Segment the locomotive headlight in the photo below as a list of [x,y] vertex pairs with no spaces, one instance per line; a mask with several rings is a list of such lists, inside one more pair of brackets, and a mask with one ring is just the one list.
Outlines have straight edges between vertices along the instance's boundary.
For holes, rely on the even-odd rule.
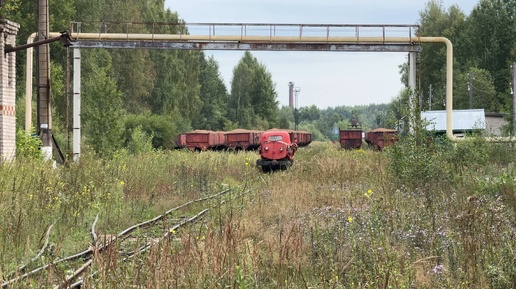
[[280,147],[280,151],[283,151],[285,149],[282,147]]
[[265,147],[265,151],[268,151],[270,149],[267,147]]

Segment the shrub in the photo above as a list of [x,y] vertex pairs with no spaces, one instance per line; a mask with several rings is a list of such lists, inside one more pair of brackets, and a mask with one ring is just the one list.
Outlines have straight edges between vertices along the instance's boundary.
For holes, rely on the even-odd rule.
[[19,129],[16,134],[16,157],[37,159],[41,157],[41,145],[42,145],[41,141],[38,137],[33,134],[29,136],[23,129]]

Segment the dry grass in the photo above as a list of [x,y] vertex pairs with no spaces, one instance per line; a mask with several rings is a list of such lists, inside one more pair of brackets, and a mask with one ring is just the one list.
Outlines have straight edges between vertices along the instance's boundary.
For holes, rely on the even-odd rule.
[[[126,288],[135,285],[141,288],[483,288],[513,288],[516,284],[514,192],[516,188],[513,151],[507,146],[505,154],[487,144],[449,150],[415,151],[406,146],[404,152],[346,151],[328,143],[315,143],[298,151],[294,167],[286,171],[264,174],[253,166],[258,155],[252,152],[229,153],[221,152],[192,153],[183,151],[162,152],[133,156],[122,154],[109,161],[84,158],[79,165],[53,170],[43,163],[31,164],[37,169],[29,170],[21,163],[16,164],[17,181],[10,166],[0,167],[2,188],[0,214],[5,221],[9,235],[2,233],[0,241],[0,268],[3,278],[16,266],[30,258],[39,249],[41,236],[49,224],[54,223],[57,228],[51,235],[51,240],[61,255],[85,246],[93,216],[100,211],[99,230],[114,234],[131,224],[147,219],[181,203],[229,188],[233,189],[223,206],[215,201],[209,215],[203,223],[181,231],[165,242],[155,247],[142,259],[120,263],[116,251],[95,260],[96,278],[86,280],[83,288]],[[436,169],[430,172],[435,182],[422,182],[425,173],[417,172],[420,160],[425,160],[425,166]],[[469,151],[478,158],[458,161],[457,153],[464,154]],[[49,206],[48,210],[28,209]],[[33,196],[29,196],[26,188],[32,188]]]

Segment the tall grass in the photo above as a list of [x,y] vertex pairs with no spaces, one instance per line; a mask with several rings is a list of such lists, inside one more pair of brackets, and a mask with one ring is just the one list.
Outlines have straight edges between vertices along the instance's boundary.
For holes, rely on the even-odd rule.
[[258,156],[255,152],[210,152],[194,153],[186,151],[150,152],[134,156],[122,151],[107,161],[85,155],[79,163],[53,169],[49,163],[24,159],[0,166],[0,218],[4,220],[0,234],[0,271],[3,279],[18,266],[27,263],[41,247],[47,227],[53,224],[50,238],[52,246],[36,263],[41,263],[85,248],[89,241],[89,230],[96,214],[100,213],[98,229],[102,233],[113,234],[130,225],[156,215],[183,202],[230,188],[234,190],[224,205],[214,201],[208,217],[200,224],[177,232],[167,241],[155,247],[141,259],[118,263],[116,251],[95,260],[95,269],[100,272],[95,279],[85,281],[84,288],[125,288],[136,285],[142,288],[487,288],[516,288],[516,188],[515,149],[509,144],[489,144],[480,138],[465,142],[449,143],[445,140],[422,141],[406,138],[385,152],[369,150],[346,151],[334,144],[315,142],[297,151],[294,166],[288,170],[265,174],[253,166]]

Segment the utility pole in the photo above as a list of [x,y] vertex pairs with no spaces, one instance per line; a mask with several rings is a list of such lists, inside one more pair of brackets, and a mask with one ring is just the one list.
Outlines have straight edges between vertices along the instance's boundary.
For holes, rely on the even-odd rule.
[[470,71],[469,74],[469,82],[468,86],[469,98],[469,109],[472,109],[473,107],[473,82],[472,84],[473,78],[472,71]]
[[[38,82],[37,86],[38,92],[38,125],[37,130],[41,138],[42,144],[42,151],[45,158],[51,159],[53,150],[51,133],[52,127],[51,109],[50,88],[50,67],[49,44],[45,44],[38,46],[37,61],[38,65],[37,74]],[[38,41],[42,41],[48,38],[49,30],[49,13],[48,0],[38,0],[38,17],[37,21],[38,27]]]
[[294,82],[290,82],[288,83],[289,89],[289,108],[294,108]]
[[299,118],[298,101],[298,94],[300,93],[300,89],[301,88],[297,87],[293,89],[295,96],[295,108],[294,112],[295,124],[295,128],[296,132],[298,130]]
[[429,84],[429,111],[433,110],[432,109],[432,84]]
[[513,101],[512,120],[512,135],[513,137],[516,136],[516,62],[512,64],[512,91]]

